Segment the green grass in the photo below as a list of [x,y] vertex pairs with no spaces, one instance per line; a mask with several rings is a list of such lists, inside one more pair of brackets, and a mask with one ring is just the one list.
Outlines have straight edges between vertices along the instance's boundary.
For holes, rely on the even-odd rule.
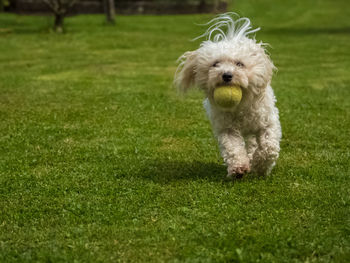
[[184,52],[198,47],[199,42],[187,41],[203,32],[204,28],[194,25],[208,21],[211,15],[175,16],[118,16],[116,27],[105,26],[103,16],[79,16],[66,19],[67,33],[60,35],[49,32],[50,18],[0,14],[0,262],[165,262],[347,262],[350,257],[350,181],[349,177],[350,85],[350,10],[348,1],[235,1],[235,11],[250,17],[254,25],[263,27],[256,38],[272,45],[269,50],[278,70],[273,79],[283,130],[282,150],[278,163],[271,176],[264,179],[251,176],[235,183],[223,183],[225,170],[202,106],[202,94],[194,92],[184,99],[177,96],[171,85],[177,57]]

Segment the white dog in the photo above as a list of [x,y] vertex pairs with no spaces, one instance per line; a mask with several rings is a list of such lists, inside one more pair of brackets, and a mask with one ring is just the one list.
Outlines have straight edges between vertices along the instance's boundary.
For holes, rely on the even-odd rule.
[[[180,63],[175,78],[175,84],[183,92],[192,87],[199,87],[206,95],[204,106],[213,127],[214,133],[218,140],[222,156],[227,166],[228,178],[240,177],[251,171],[261,175],[269,174],[277,159],[280,151],[281,129],[279,119],[278,110],[275,106],[275,97],[270,82],[275,67],[265,51],[263,43],[257,43],[256,39],[247,37],[260,29],[251,29],[250,19],[240,18],[235,21],[231,18],[235,13],[226,13],[215,18],[208,23],[209,27],[205,34],[199,37],[208,37],[197,50],[184,53],[179,59]],[[242,90],[242,101],[233,109],[225,110],[216,106],[212,101],[213,92],[218,86],[239,85]]]

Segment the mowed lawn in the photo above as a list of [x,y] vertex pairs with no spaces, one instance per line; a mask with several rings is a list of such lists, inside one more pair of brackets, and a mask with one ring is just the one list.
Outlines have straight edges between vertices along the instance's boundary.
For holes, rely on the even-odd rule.
[[251,18],[253,24],[262,28],[255,37],[270,44],[269,51],[278,70],[272,82],[277,97],[283,131],[282,149],[277,165],[268,178],[250,176],[234,183],[222,182],[226,171],[202,107],[202,93],[195,91],[183,98],[171,87],[177,59],[185,51],[196,49],[200,41],[188,41],[204,32],[205,28],[197,25],[208,21],[213,15],[159,16],[117,16],[117,26],[106,26],[102,15],[69,17],[66,21],[67,32],[61,35],[50,32],[51,18],[0,14],[0,262],[287,262],[348,262],[350,258],[350,7],[348,0],[267,1],[235,1],[232,10]]

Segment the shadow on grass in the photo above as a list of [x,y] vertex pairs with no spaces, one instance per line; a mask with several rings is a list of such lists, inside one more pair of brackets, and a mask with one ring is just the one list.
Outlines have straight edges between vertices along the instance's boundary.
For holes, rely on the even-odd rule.
[[[148,167],[144,167],[139,171],[138,176],[144,179],[153,181],[153,182],[161,184],[165,184],[170,183],[176,181],[193,181],[202,180],[212,182],[216,182],[228,184],[233,181],[225,181],[226,173],[226,167],[224,164],[214,163],[212,162],[210,163],[198,161],[190,162],[170,161],[160,160],[155,160],[155,161],[148,163]],[[263,178],[253,174],[248,175],[243,177],[244,178],[234,180],[234,183],[245,182],[253,180],[263,179]]]
[[197,161],[192,162],[188,162],[159,160],[155,160],[147,163],[147,167],[143,167],[139,172],[138,176],[151,181],[158,183],[164,184],[175,181],[184,181],[201,180],[205,180],[217,182],[222,181],[226,172],[226,166],[216,163],[209,163]]

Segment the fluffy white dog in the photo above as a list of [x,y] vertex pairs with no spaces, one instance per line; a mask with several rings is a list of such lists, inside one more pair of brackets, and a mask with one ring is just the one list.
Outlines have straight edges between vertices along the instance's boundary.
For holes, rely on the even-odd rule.
[[[264,49],[265,44],[257,42],[254,38],[248,36],[260,29],[252,29],[250,20],[246,18],[233,19],[234,13],[226,13],[215,18],[208,23],[209,27],[207,31],[199,37],[207,37],[206,41],[202,42],[197,50],[184,53],[179,59],[180,63],[175,78],[175,85],[184,92],[192,87],[199,87],[205,94],[204,106],[213,127],[214,133],[218,140],[221,154],[227,166],[228,176],[230,180],[235,177],[239,178],[251,171],[261,175],[269,174],[277,159],[280,151],[281,129],[278,110],[275,106],[276,100],[270,82],[275,67]],[[213,103],[213,94],[215,89],[222,86],[239,86],[242,90],[242,99],[238,106],[228,110],[220,108]]]

